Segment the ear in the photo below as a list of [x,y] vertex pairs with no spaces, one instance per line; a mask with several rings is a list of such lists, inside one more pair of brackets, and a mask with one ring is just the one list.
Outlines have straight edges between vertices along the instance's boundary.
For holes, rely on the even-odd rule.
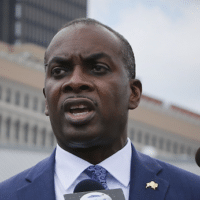
[[137,108],[137,107],[139,104],[141,98],[142,92],[142,85],[140,81],[141,80],[135,79],[131,79],[130,82],[131,93],[129,101],[129,109],[133,109]]
[[49,116],[48,106],[47,103],[45,91],[45,88],[43,88],[43,92],[45,99],[45,111],[44,112],[46,116]]

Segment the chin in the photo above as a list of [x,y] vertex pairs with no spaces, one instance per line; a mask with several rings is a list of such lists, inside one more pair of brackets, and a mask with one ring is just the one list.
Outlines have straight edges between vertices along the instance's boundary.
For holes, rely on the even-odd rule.
[[75,149],[84,149],[93,148],[97,148],[108,145],[107,142],[104,141],[99,138],[95,138],[95,139],[83,141],[84,140],[78,141],[74,141],[70,142],[67,144],[68,148]]

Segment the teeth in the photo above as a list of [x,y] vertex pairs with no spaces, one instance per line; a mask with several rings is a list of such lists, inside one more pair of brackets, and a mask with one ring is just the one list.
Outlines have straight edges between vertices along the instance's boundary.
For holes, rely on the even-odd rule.
[[73,105],[75,106],[71,106],[70,109],[83,109],[88,107],[84,105]]
[[87,114],[88,112],[87,110],[86,112],[78,113],[71,113],[75,116],[78,116]]

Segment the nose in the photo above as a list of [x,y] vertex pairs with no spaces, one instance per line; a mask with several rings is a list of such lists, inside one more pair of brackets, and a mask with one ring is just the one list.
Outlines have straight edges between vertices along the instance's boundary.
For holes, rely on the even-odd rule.
[[81,66],[75,66],[73,72],[70,76],[70,77],[66,79],[66,80],[62,86],[62,91],[65,92],[70,92],[79,93],[83,91],[92,91],[94,88],[92,83],[86,73],[83,72],[83,69],[81,69]]

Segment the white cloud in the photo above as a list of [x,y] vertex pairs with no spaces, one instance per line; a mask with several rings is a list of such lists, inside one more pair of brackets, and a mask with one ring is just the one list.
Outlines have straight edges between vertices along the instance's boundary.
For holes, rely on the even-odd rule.
[[117,30],[125,36],[131,44],[135,53],[137,68],[137,75],[143,81],[144,93],[152,95],[167,101],[173,102],[182,106],[195,110],[200,113],[200,55],[199,57],[200,49],[200,13],[196,6],[192,5],[188,8],[183,7],[182,12],[182,16],[173,21],[172,18],[168,17],[159,7],[154,7],[150,9],[141,5],[139,5],[133,9],[129,8],[121,11],[121,19],[115,29]]
[[114,3],[114,0],[88,0],[88,15],[90,18],[94,18],[102,22],[103,21],[105,21],[110,13],[109,14],[110,10],[110,6]]
[[132,46],[135,54],[137,67],[137,75],[143,82],[144,93],[154,97],[156,97],[165,101],[174,103],[200,113],[200,55],[199,57],[200,49],[200,2],[196,0],[185,1],[185,0],[152,1],[154,6],[148,4],[143,0],[139,1],[124,0],[123,7],[120,0],[88,0],[91,4],[89,16],[94,18],[112,27],[126,37]]

